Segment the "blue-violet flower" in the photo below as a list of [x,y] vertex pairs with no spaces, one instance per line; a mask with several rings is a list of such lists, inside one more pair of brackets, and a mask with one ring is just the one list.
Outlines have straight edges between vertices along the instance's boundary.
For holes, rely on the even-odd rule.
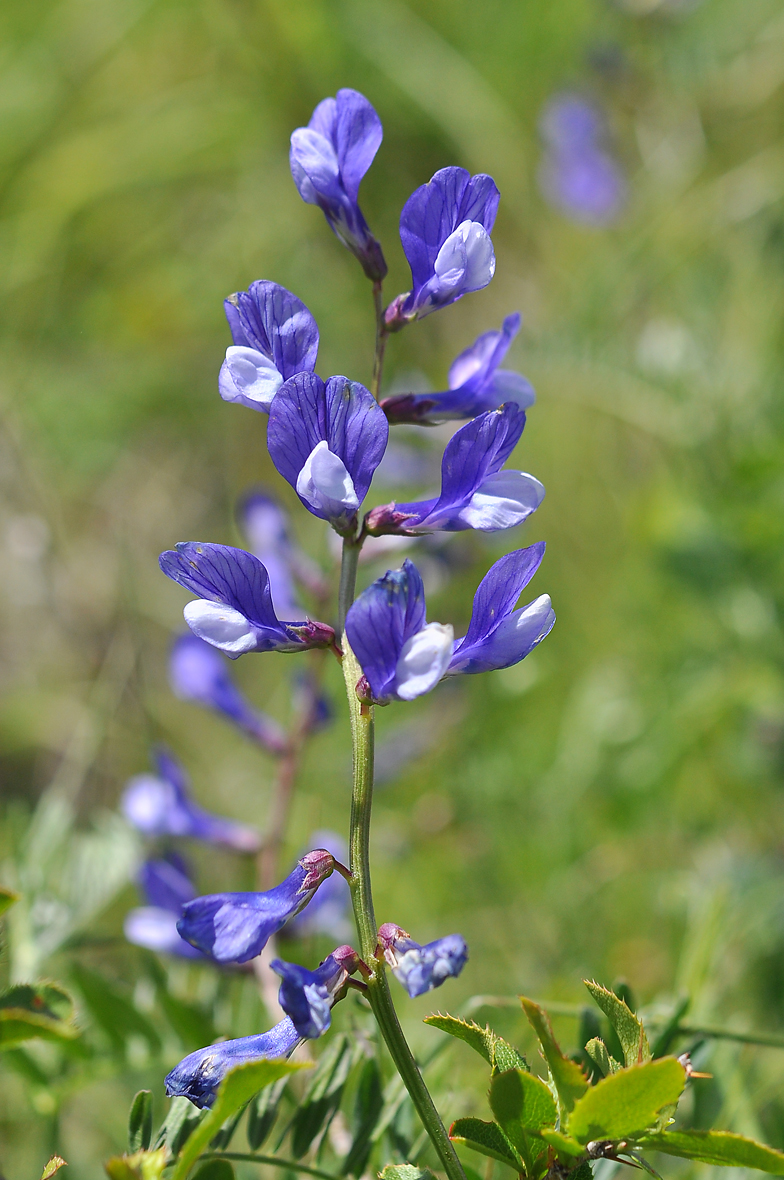
[[379,944],[394,975],[412,998],[422,995],[441,985],[448,977],[458,977],[468,958],[468,946],[460,934],[446,936],[423,946],[413,941],[408,933],[394,923],[384,923],[379,930]]
[[331,1021],[331,1009],[351,973],[357,970],[358,956],[350,946],[341,946],[329,955],[314,972],[299,965],[276,959],[269,965],[282,979],[279,995],[280,1006],[289,1017],[300,1035],[306,1038],[316,1039],[329,1029]]
[[185,903],[193,899],[196,893],[182,858],[170,852],[166,858],[145,861],[138,874],[138,882],[147,904],[133,909],[127,914],[124,923],[124,933],[129,942],[160,953],[168,953],[190,958],[202,958],[201,953],[182,939],[176,925]]
[[621,168],[606,147],[606,128],[600,112],[590,103],[578,95],[562,94],[554,97],[546,107],[540,122],[540,129],[547,148],[539,172],[539,184],[544,196],[554,207],[576,222],[596,226],[610,225],[620,215],[627,199],[627,184]]
[[218,1088],[228,1072],[240,1065],[260,1060],[288,1057],[303,1040],[288,1017],[267,1032],[221,1042],[196,1051],[185,1057],[164,1079],[167,1096],[184,1096],[199,1108],[212,1107]]
[[[285,929],[284,933],[300,937],[322,934],[341,940],[350,936],[351,924],[348,920],[351,902],[348,881],[339,873],[333,873],[320,887],[310,904],[296,915]],[[338,862],[345,864],[348,860],[348,848],[344,839],[338,834],[329,830],[316,830],[310,837],[309,846],[327,849]]]
[[288,514],[276,498],[265,490],[257,488],[250,491],[239,499],[236,510],[238,522],[248,542],[247,549],[259,559],[267,570],[273,606],[279,618],[298,618],[303,612],[295,586],[295,580],[315,595],[323,597],[325,589],[323,575],[315,562],[298,547],[291,535]]

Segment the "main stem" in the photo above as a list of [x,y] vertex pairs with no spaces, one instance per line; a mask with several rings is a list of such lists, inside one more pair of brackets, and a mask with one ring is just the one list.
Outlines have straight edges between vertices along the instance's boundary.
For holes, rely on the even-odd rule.
[[[373,785],[374,739],[374,709],[360,703],[355,690],[362,671],[344,632],[342,636],[343,667],[350,713],[353,748],[353,784],[350,843],[351,893],[361,955],[373,972],[367,982],[367,996],[389,1052],[438,1155],[449,1180],[465,1180],[464,1172],[401,1028],[391,997],[384,962],[376,959],[377,929],[372,896],[369,856],[369,846]],[[359,547],[344,540],[341,586],[340,615],[343,620],[353,598]]]

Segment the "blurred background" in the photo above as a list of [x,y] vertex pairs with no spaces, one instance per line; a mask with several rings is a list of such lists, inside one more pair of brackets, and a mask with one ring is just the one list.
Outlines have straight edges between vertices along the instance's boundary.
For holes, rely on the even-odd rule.
[[[305,513],[267,459],[264,416],[219,401],[216,377],[229,337],[221,300],[261,276],[284,284],[307,303],[321,327],[320,372],[370,380],[374,322],[368,280],[290,181],[287,140],[321,98],[347,85],[366,93],[384,121],[385,140],[362,189],[362,207],[389,260],[388,299],[410,284],[396,228],[406,196],[447,163],[493,174],[502,192],[492,286],[390,339],[385,390],[444,389],[449,363],[479,335],[519,308],[524,324],[506,363],[532,380],[538,395],[514,461],[544,481],[548,497],[525,529],[420,549],[431,618],[465,627],[477,580],[506,549],[546,538],[547,554],[529,597],[549,591],[559,619],[550,639],[519,667],[449,685],[417,702],[381,710],[374,844],[377,913],[424,941],[458,929],[471,945],[469,966],[436,997],[399,1001],[405,1024],[422,1052],[439,1042],[420,1017],[484,993],[583,1004],[582,977],[627,981],[647,1010],[665,1012],[688,993],[690,1023],[774,1032],[784,1024],[784,709],[782,544],[784,540],[784,205],[784,13],[775,0],[531,0],[417,0],[10,0],[0,11],[0,603],[0,880],[25,894],[10,914],[3,978],[55,977],[75,992],[84,1035],[69,1047],[35,1041],[3,1055],[0,1160],[8,1180],[34,1176],[55,1148],[70,1162],[70,1180],[102,1176],[101,1159],[124,1146],[128,1101],[145,1084],[164,1114],[163,1074],[210,1029],[232,1036],[268,1027],[252,978],[151,957],[122,938],[142,846],[116,809],[125,781],[147,769],[151,742],[164,740],[187,768],[202,806],[264,828],[275,763],[222,721],[171,694],[166,664],[186,596],[157,571],[157,553],[183,538],[240,544],[233,504],[249,485],[266,484],[290,507],[296,540],[328,569],[334,558],[323,524]],[[715,1076],[693,1118],[784,1144],[784,1051],[707,1041],[700,1057]],[[326,674],[336,719],[310,743],[285,848],[290,863],[316,828],[347,832],[350,772],[345,708],[337,666]],[[431,485],[445,433],[402,430],[372,505]],[[288,656],[241,659],[231,670],[252,701],[285,723],[290,707]],[[187,848],[201,892],[252,884],[251,868],[230,854]],[[474,1062],[455,1048],[439,1099],[446,1119],[476,1111]],[[481,1011],[508,1038],[531,1048],[516,1008]],[[557,119],[567,98],[593,113],[579,144]],[[577,1045],[577,1024],[567,1012],[556,1025],[566,1047]],[[115,1017],[96,1015],[95,988],[115,998]],[[331,949],[319,935],[301,961]]]

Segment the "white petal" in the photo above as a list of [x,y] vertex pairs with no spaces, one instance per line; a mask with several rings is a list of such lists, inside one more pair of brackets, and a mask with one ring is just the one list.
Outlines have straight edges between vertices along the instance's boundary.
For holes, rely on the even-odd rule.
[[526,473],[512,470],[503,470],[490,477],[473,495],[468,505],[459,514],[459,519],[469,527],[485,531],[494,531],[515,526],[527,518],[541,503],[545,493],[543,485],[534,477]]
[[330,519],[344,516],[346,512],[357,510],[359,503],[352,479],[342,460],[330,451],[326,440],[321,440],[309,455],[297,479],[296,491],[309,504]]
[[219,390],[223,400],[249,402],[255,407],[268,410],[275,395],[283,382],[283,377],[269,358],[259,351],[248,347],[232,346],[227,349],[225,362],[219,380]]
[[172,809],[177,803],[173,787],[163,779],[150,774],[142,774],[133,777],[129,782],[122,797],[121,806],[123,813],[130,823],[140,831],[149,835],[158,835],[164,827]]
[[257,639],[254,629],[245,616],[238,611],[225,605],[206,600],[196,600],[187,604],[183,612],[186,622],[195,635],[230,655],[238,655],[252,650],[256,647]]
[[396,695],[403,700],[411,700],[431,690],[444,675],[452,656],[454,632],[452,626],[430,623],[421,631],[409,639],[404,645],[396,666],[395,685]]
[[549,594],[544,594],[524,607],[514,612],[504,619],[489,638],[478,644],[476,649],[468,651],[463,661],[459,650],[449,671],[450,675],[459,674],[472,659],[477,659],[490,668],[505,668],[517,663],[548,634],[555,622],[555,615]]
[[149,906],[135,908],[127,914],[124,924],[124,934],[131,943],[161,952],[167,952],[183,943],[176,927],[177,915],[163,908]]
[[444,242],[433,265],[441,289],[460,289],[461,293],[479,290],[486,286],[492,278],[495,270],[495,257],[492,242],[484,227],[478,222],[464,221]]
[[514,371],[500,369],[495,372],[493,380],[493,390],[498,396],[499,405],[509,401],[514,402],[522,409],[526,409],[535,403],[536,396],[533,388],[524,376]]
[[[295,180],[299,187],[301,196],[310,203],[317,203],[309,196],[312,189],[322,192],[329,190],[339,178],[339,165],[336,153],[330,141],[311,128],[299,128],[291,136],[292,156],[291,161],[298,171]],[[303,187],[300,183],[300,172],[309,183],[303,193]],[[313,191],[313,198],[317,195]]]

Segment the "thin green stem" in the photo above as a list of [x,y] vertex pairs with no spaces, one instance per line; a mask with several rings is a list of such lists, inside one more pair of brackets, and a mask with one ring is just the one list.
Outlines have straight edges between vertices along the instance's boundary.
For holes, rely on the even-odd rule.
[[773,1048],[784,1049],[784,1036],[775,1034],[755,1033],[744,1033],[712,1027],[706,1027],[679,1025],[675,1031],[678,1035],[691,1036],[703,1036],[707,1038],[728,1040],[746,1044]]
[[340,638],[343,634],[347,612],[354,599],[358,564],[362,543],[345,537],[343,544],[338,603],[338,619],[337,634]]
[[369,857],[369,843],[373,782],[374,728],[373,706],[362,705],[356,694],[356,685],[362,674],[360,666],[344,634],[343,639],[343,666],[350,713],[353,744],[353,785],[350,848],[350,866],[353,876],[351,887],[353,906],[362,958],[372,967],[372,975],[367,981],[367,997],[390,1054],[438,1155],[449,1180],[465,1180],[464,1172],[406,1040],[394,1008],[383,961],[376,959],[377,929],[372,896]]
[[203,1160],[212,1159],[224,1159],[229,1160],[251,1162],[283,1168],[320,1178],[320,1180],[339,1180],[336,1176],[330,1173],[293,1160],[271,1156],[252,1153],[226,1152],[208,1152],[198,1157]]
[[373,373],[371,385],[371,391],[377,401],[380,395],[385,347],[388,334],[384,319],[382,288],[382,281],[376,281],[373,285],[373,293],[376,321],[376,334]]

